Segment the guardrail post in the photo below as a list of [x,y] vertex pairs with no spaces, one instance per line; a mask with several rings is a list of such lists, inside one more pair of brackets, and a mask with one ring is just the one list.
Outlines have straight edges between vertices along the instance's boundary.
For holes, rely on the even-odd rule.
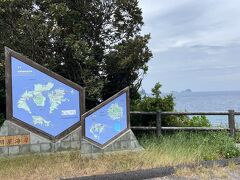
[[228,110],[229,114],[228,115],[228,122],[230,131],[230,135],[233,137],[235,137],[235,131],[236,133],[235,124],[235,119],[234,110]]
[[158,138],[161,134],[161,111],[157,111],[156,118],[156,134]]

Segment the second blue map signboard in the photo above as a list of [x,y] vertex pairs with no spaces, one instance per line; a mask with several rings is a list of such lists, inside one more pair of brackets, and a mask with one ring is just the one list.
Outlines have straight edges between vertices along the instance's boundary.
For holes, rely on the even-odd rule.
[[59,134],[79,121],[80,121],[80,104],[79,100],[80,96],[80,92],[72,88],[30,66],[15,58],[11,56],[12,82],[12,91],[13,117],[14,117],[24,122],[49,134],[55,136]]
[[127,94],[126,92],[114,99],[85,118],[85,137],[91,140],[96,142],[101,145],[105,144],[108,141],[122,132],[122,131],[127,129],[127,125],[128,121],[127,120],[128,116],[127,111]]

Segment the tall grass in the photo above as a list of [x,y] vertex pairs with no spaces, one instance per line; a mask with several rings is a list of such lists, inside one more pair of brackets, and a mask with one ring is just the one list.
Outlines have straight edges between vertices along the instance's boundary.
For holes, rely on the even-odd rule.
[[229,158],[234,157],[240,155],[239,150],[235,145],[234,139],[229,136],[227,132],[193,133],[182,132],[174,134],[162,136],[161,138],[157,138],[154,136],[148,137],[150,136],[143,136],[140,141],[145,148],[144,155],[148,157],[147,159],[152,162],[161,163],[154,160],[156,157],[160,158],[159,160],[166,162],[173,165],[175,164],[189,162],[195,162],[203,160],[210,160],[224,158]]
[[239,151],[235,146],[234,140],[228,136],[227,132],[215,133],[214,132],[208,133],[185,133],[181,132],[175,134],[162,136],[161,138],[157,138],[154,136],[149,135],[141,137],[139,141],[146,150],[138,152],[119,153],[103,155],[96,158],[82,157],[79,152],[61,153],[46,155],[32,155],[9,158],[0,158],[0,179],[57,179],[60,177],[68,177],[97,174],[117,172],[155,167],[164,166],[175,165],[183,163],[197,162],[203,160],[215,159],[233,157],[239,155]]

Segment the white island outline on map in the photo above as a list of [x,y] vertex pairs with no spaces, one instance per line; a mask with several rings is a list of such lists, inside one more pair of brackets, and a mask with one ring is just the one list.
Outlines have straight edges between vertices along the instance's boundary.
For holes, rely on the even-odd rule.
[[21,109],[23,109],[29,113],[30,114],[32,113],[27,103],[28,100],[33,97],[33,95],[32,91],[28,91],[26,90],[21,97],[18,102],[18,103],[17,107]]
[[32,116],[34,125],[38,125],[37,124],[42,126],[49,127],[51,122],[52,121],[48,121],[46,120],[41,116]]
[[95,139],[99,140],[100,138],[100,136],[103,132],[107,126],[103,124],[94,122],[91,126],[90,131],[90,132],[93,136]]

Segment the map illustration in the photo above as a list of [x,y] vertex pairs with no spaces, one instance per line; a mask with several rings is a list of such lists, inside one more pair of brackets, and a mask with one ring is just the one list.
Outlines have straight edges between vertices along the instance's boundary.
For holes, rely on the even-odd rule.
[[85,136],[90,139],[102,145],[120,133],[127,128],[127,103],[126,101],[127,97],[126,93],[124,93],[99,109],[94,112],[85,118]]
[[12,87],[13,109],[13,116],[18,119],[47,133],[51,135],[55,136],[62,132],[80,120],[80,105],[79,101],[80,95],[78,91],[47,75],[15,58],[11,57],[12,71]]
[[104,125],[99,123],[96,123],[92,124],[92,125],[90,129],[91,134],[93,135],[95,139],[99,140],[101,135],[105,129],[106,125]]
[[119,106],[116,102],[116,104],[111,104],[110,108],[108,110],[108,116],[113,120],[120,120],[123,116],[123,107]]

